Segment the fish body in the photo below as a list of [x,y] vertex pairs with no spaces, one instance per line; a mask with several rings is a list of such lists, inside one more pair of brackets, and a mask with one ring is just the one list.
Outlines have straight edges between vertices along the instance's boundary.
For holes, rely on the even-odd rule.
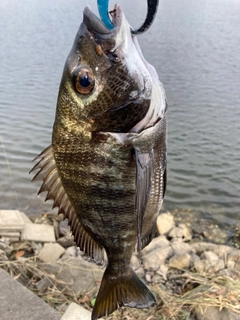
[[97,263],[103,263],[103,250],[106,251],[108,262],[92,314],[92,320],[111,313],[121,305],[140,308],[150,307],[156,303],[154,296],[151,292],[141,281],[130,266],[131,258],[137,244],[138,252],[149,243],[154,235],[156,219],[163,201],[166,183],[166,100],[164,90],[154,69],[143,57],[135,36],[131,35],[130,27],[120,7],[116,4],[113,16],[114,29],[109,31],[87,6],[84,11],[84,17],[65,65],[60,86],[51,145],[38,156],[39,161],[32,170],[39,170],[33,179],[44,180],[39,192],[48,191],[46,199],[54,199],[54,206],[67,218],[77,245]]

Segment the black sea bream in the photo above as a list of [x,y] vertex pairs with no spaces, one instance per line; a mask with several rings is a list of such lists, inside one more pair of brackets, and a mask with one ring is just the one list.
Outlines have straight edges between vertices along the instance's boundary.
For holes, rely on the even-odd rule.
[[92,320],[111,313],[120,306],[126,306],[140,308],[150,307],[156,303],[154,296],[131,268],[130,261],[135,248],[139,251],[150,242],[155,232],[155,222],[162,204],[166,183],[166,102],[165,93],[154,68],[144,59],[136,38],[131,34],[130,27],[119,5],[115,5],[112,20],[115,27],[111,30],[107,29],[98,17],[93,14],[88,6],[84,11],[84,17],[65,65],[59,92],[51,145],[38,156],[39,161],[33,169],[39,170],[34,179],[44,180],[40,192],[47,191],[47,199],[54,199],[54,207],[59,207],[59,213],[63,213],[68,220],[77,245],[97,263],[103,263],[103,250],[106,251],[108,262],[92,314]]

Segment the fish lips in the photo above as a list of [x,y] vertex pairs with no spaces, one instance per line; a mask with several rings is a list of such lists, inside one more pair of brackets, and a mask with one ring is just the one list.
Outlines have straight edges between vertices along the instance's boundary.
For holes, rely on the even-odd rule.
[[[118,35],[121,29],[124,20],[124,16],[120,7],[117,3],[111,13],[112,18],[112,22],[114,26],[114,28],[110,30],[106,28],[104,24],[99,17],[95,15],[89,5],[84,9],[83,16],[83,22],[96,43],[101,45],[104,52],[114,51],[116,48]],[[130,33],[130,26],[129,31]]]

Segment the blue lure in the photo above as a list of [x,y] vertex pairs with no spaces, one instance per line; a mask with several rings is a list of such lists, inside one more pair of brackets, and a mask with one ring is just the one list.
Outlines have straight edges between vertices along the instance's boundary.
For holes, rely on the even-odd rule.
[[111,30],[112,28],[113,30],[114,26],[111,21],[109,17],[108,10],[108,1],[110,0],[97,0],[99,14],[103,23],[104,23],[107,28]]
[[[148,4],[148,8],[147,15],[144,22],[141,27],[135,30],[131,30],[131,33],[135,35],[140,34],[148,30],[152,24],[157,12],[159,1],[160,0],[147,0]],[[99,14],[104,25],[110,30],[114,28],[114,26],[111,21],[109,17],[108,10],[108,4],[109,0],[97,0]]]

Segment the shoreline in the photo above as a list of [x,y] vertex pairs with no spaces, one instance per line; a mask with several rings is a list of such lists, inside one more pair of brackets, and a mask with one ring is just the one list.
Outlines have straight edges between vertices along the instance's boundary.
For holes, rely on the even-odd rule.
[[[136,253],[133,255],[131,263],[133,268],[140,278],[150,287],[157,297],[158,306],[149,310],[122,308],[122,309],[105,318],[110,320],[121,319],[122,313],[128,319],[177,319],[206,319],[207,312],[213,307],[218,316],[210,320],[219,320],[223,312],[227,312],[229,318],[232,313],[240,318],[240,260],[240,251],[235,247],[224,244],[226,237],[220,228],[211,229],[211,225],[204,231],[191,226],[190,222],[175,217],[169,212],[160,214],[157,223],[158,233],[154,239],[142,252],[140,262]],[[45,226],[54,234],[55,240],[25,240],[13,241],[4,237],[0,237],[0,266],[30,290],[39,296],[46,302],[63,314],[70,302],[74,302],[91,311],[96,296],[105,266],[98,266],[92,262],[76,247],[66,222],[61,222],[61,217],[53,213],[49,214],[45,213],[26,217],[25,224],[36,227]],[[201,317],[199,309],[199,305],[205,310]],[[16,236],[16,232],[11,231],[11,236]]]

